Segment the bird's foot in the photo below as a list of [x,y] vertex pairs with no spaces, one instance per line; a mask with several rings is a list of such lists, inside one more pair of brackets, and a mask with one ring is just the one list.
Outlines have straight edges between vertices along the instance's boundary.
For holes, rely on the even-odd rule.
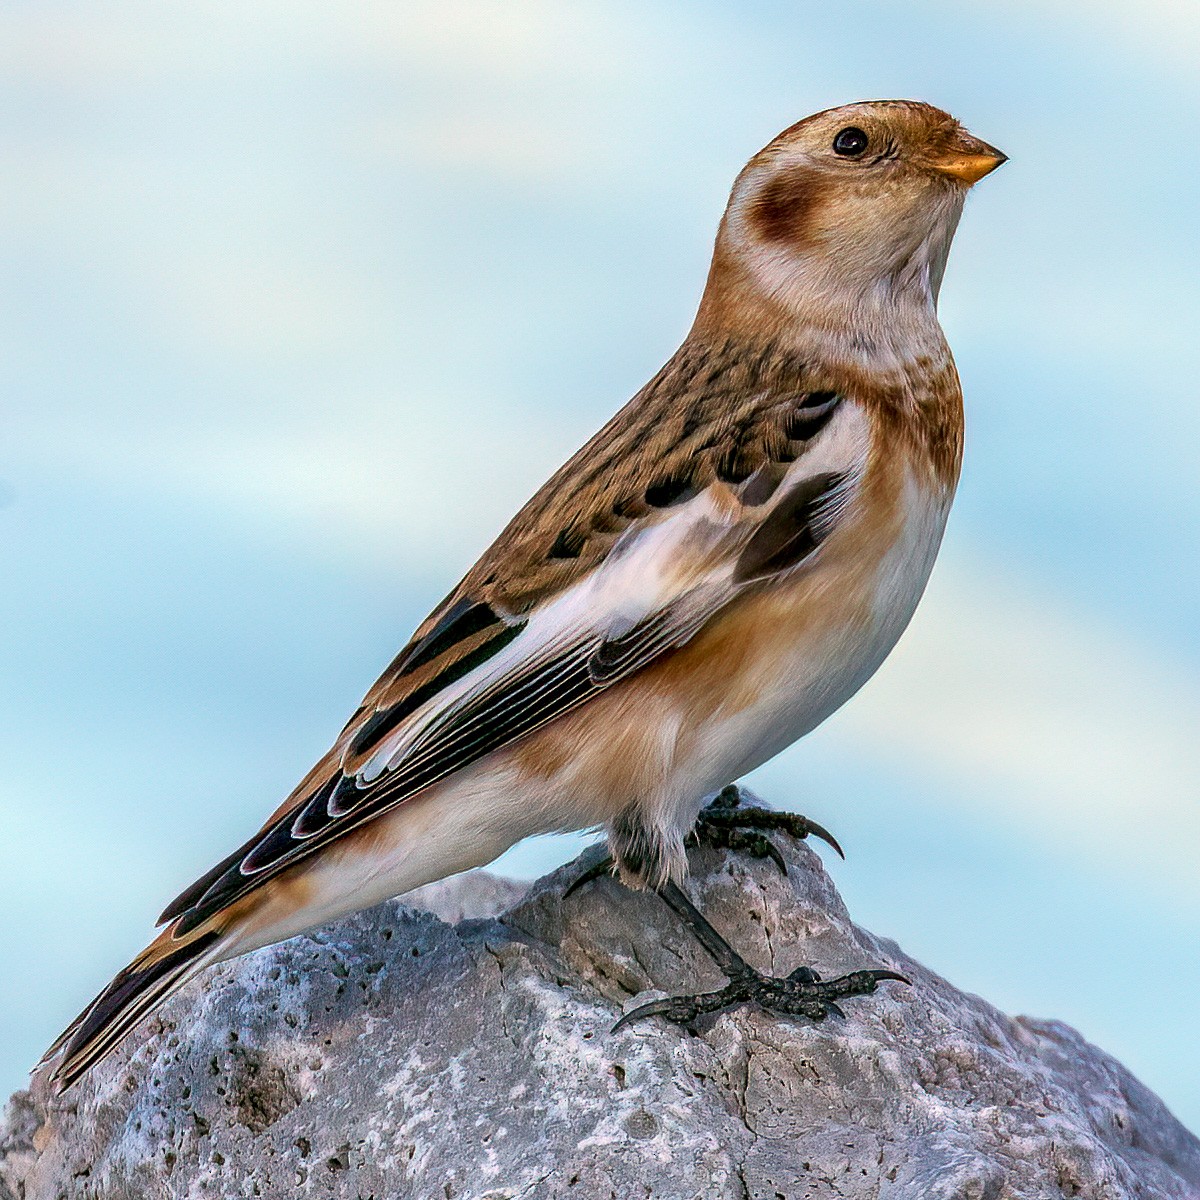
[[819,1022],[831,1015],[845,1017],[837,1001],[852,997],[873,994],[882,981],[892,980],[909,984],[910,980],[894,971],[880,969],[859,970],[833,980],[824,981],[812,968],[800,966],[784,978],[766,976],[747,966],[735,973],[724,988],[710,993],[669,997],[645,1004],[623,1015],[612,1027],[612,1033],[633,1021],[652,1016],[662,1016],[674,1023],[687,1026],[703,1015],[725,1011],[749,1003],[779,1014],[803,1016]]
[[820,825],[799,814],[779,812],[753,805],[742,805],[739,787],[729,784],[698,816],[695,827],[687,840],[690,845],[705,845],[742,852],[757,858],[770,857],[783,875],[787,875],[787,867],[782,855],[765,831],[782,831],[799,840],[812,836],[822,839],[844,859],[844,853],[835,838]]
[[[786,861],[764,831],[782,831],[799,840],[814,836],[824,841],[844,859],[845,855],[837,840],[824,827],[799,814],[779,812],[754,805],[743,805],[738,785],[728,785],[699,814],[693,830],[684,843],[692,848],[701,845],[744,853],[754,858],[772,858],[782,875],[787,875]],[[614,857],[607,855],[598,860],[569,884],[564,893],[564,900],[589,882],[612,874]]]

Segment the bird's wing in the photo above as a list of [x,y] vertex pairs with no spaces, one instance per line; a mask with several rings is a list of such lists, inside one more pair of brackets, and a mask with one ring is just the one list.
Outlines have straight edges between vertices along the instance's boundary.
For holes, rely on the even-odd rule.
[[538,493],[384,673],[344,731],[335,748],[259,833],[180,896],[162,915],[180,937],[309,855],[451,774],[572,710],[687,640],[739,593],[806,561],[833,527],[864,470],[869,431],[865,411],[836,393],[781,386],[776,378],[755,389],[726,377],[709,361],[699,396],[675,382],[655,404],[655,381]]

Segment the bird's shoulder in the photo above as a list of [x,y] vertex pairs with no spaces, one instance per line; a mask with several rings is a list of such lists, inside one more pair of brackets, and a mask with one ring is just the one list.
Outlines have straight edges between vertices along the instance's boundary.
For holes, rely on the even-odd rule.
[[509,612],[521,613],[576,581],[598,566],[627,531],[665,521],[698,496],[716,491],[722,504],[759,508],[810,440],[824,428],[842,396],[803,358],[771,345],[750,345],[731,341],[686,342],[648,384],[546,482],[516,515],[463,580],[458,593],[484,597]]
[[728,340],[685,343],[654,377],[529,499],[450,594],[436,607],[380,677],[347,727],[357,735],[343,745],[343,761],[354,762],[379,730],[373,714],[385,711],[397,716],[416,709],[436,691],[465,674],[519,633],[527,616],[600,568],[619,542],[682,513],[692,501],[706,497],[736,525],[740,518],[762,516],[791,466],[824,429],[846,397],[810,362],[770,344],[752,345]]
[[[925,357],[887,374],[823,361],[818,353],[735,339],[688,340],[647,385],[555,473],[517,513],[452,592],[436,607],[373,687],[349,725],[358,735],[342,747],[347,766],[369,745],[383,710],[401,718],[516,637],[528,617],[604,566],[617,546],[628,546],[637,533],[691,512],[721,513],[730,550],[770,557],[776,536],[789,536],[792,510],[779,511],[781,484],[808,474],[826,482],[874,443],[908,460],[940,486],[953,486],[962,449],[961,393],[950,353]],[[831,451],[821,436],[844,408],[856,414],[842,425],[844,445]]]

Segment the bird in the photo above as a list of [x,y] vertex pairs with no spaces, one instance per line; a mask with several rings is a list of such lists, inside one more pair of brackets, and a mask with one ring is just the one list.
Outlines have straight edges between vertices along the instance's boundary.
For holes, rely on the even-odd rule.
[[[42,1058],[59,1092],[81,1078],[167,998],[208,967],[491,860],[530,834],[603,828],[621,882],[657,892],[690,927],[730,980],[721,992],[662,1000],[629,1014],[682,1020],[747,1001],[818,1019],[898,974],[877,968],[826,981],[806,966],[779,980],[755,972],[687,897],[687,842],[707,798],[721,796],[708,827],[738,825],[737,807],[724,788],[818,726],[860,688],[886,658],[915,612],[937,555],[960,472],[963,443],[962,387],[936,311],[948,254],[968,190],[1007,159],[944,111],[918,100],[877,100],[826,109],[791,125],[751,158],[734,180],[693,325],[661,370],[527,502],[382,673],[331,747],[255,834],[175,898],[158,918],[163,930],[83,1011]],[[796,816],[792,832],[826,832]]]

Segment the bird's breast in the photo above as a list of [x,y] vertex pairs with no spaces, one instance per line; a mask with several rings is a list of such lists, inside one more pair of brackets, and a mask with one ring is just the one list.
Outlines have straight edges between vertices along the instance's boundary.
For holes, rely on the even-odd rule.
[[510,752],[521,777],[575,798],[595,822],[605,821],[630,803],[645,802],[678,812],[680,824],[689,824],[688,805],[757,766],[815,727],[857,691],[886,657],[912,616],[937,555],[951,494],[900,458],[874,455],[839,523],[808,562],[746,590],[685,644],[517,746]]
[[821,548],[814,561],[735,605],[661,670],[676,675],[681,703],[689,709],[681,720],[680,750],[685,757],[720,760],[713,768],[725,783],[762,763],[825,720],[866,682],[887,656],[911,619],[928,579],[940,545],[951,497],[948,491],[922,483],[911,471],[885,469],[866,479],[854,514]]

